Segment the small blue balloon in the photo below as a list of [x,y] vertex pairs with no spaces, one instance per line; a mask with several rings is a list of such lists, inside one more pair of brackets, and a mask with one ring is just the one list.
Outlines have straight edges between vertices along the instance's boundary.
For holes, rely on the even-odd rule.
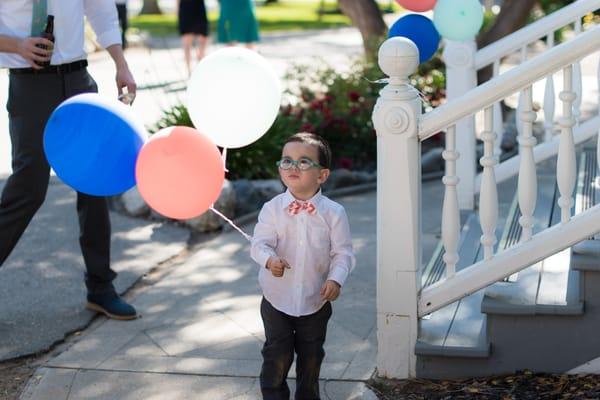
[[48,162],[63,182],[80,192],[97,196],[109,196],[124,192],[135,186],[135,164],[146,135],[143,125],[134,119],[129,109],[123,104],[116,101],[112,102],[93,92],[72,97],[57,107],[48,120],[44,134],[44,149]]
[[483,23],[484,17],[483,8],[478,0],[438,0],[434,10],[434,24],[440,34],[446,39],[458,41],[464,41],[472,39],[477,35]]
[[395,22],[389,30],[388,37],[404,37],[409,39],[415,43],[419,51],[419,61],[422,63],[428,60],[434,55],[437,50],[439,45],[440,37],[432,21],[428,18],[422,15],[416,14],[409,14],[402,17]]

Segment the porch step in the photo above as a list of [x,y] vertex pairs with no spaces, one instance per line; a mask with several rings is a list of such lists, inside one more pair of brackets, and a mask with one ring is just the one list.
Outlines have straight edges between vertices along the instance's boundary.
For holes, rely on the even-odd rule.
[[[419,320],[419,336],[415,348],[415,354],[425,356],[480,358],[488,357],[490,353],[490,345],[487,338],[486,325],[486,316],[479,311],[480,305],[483,295],[483,291],[479,291],[445,307]],[[464,226],[462,232],[459,250],[459,261],[456,267],[457,272],[475,262],[481,258],[479,240],[482,233],[478,219],[475,215],[471,215]],[[444,265],[442,259],[443,249],[440,244],[423,274],[423,285],[427,286],[439,280],[444,274]]]
[[[518,273],[517,277],[508,281],[499,282],[486,288],[481,307],[482,312],[488,314],[517,315],[581,315],[584,311],[584,305],[582,289],[583,282],[579,271],[571,268],[571,249],[566,249],[533,265]],[[545,181],[556,179],[551,176],[539,177],[540,184],[536,208],[534,233],[560,222],[560,209],[557,205],[558,191],[555,184]],[[595,151],[583,151],[580,156],[576,195],[575,214],[580,212],[594,205],[594,181],[597,172]],[[510,223],[518,225],[520,214],[517,209]],[[514,226],[506,227],[505,232],[515,231]]]

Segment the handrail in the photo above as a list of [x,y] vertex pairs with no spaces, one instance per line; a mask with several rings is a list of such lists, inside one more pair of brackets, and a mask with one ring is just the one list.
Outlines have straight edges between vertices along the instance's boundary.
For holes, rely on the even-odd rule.
[[435,109],[428,113],[421,116],[419,122],[419,137],[422,141],[453,124],[462,118],[471,115],[528,86],[554,72],[595,51],[600,49],[600,25],[579,35],[574,39],[559,45],[528,61],[514,68],[471,90],[460,97]]
[[520,49],[525,44],[531,43],[556,30],[569,24],[586,14],[600,8],[600,0],[578,0],[571,4],[562,8],[511,34],[477,51],[475,58],[475,68],[478,70],[492,63],[496,60]]
[[563,224],[558,224],[535,235],[529,240],[499,253],[489,260],[481,261],[456,273],[453,277],[438,282],[422,290],[418,305],[418,316],[422,317],[511,275],[529,266],[600,232],[600,205],[595,206],[572,217],[570,221]]

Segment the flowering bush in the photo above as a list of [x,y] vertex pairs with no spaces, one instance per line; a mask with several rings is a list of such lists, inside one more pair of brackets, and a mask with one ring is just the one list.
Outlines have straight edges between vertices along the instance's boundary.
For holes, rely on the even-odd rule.
[[[282,106],[274,123],[266,134],[256,142],[243,148],[227,150],[228,179],[246,178],[251,179],[270,178],[278,176],[275,163],[280,157],[282,145],[287,137],[295,133],[304,131],[316,133],[322,136],[330,143],[333,153],[332,168],[374,170],[376,165],[376,137],[371,118],[374,105],[382,85],[373,81],[384,77],[378,67],[362,62],[356,62],[345,72],[339,72],[323,63],[311,66],[303,65],[296,65],[284,76],[287,85]],[[410,81],[422,94],[428,103],[427,107],[434,107],[443,101],[445,84],[443,66],[438,57],[420,66],[419,74]],[[157,128],[175,124],[191,125],[184,107],[178,106],[164,114],[163,119],[157,124]]]

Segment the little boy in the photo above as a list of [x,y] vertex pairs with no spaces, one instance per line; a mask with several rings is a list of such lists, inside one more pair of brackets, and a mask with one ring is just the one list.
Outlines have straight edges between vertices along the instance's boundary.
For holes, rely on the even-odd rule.
[[263,400],[290,400],[290,392],[286,379],[296,351],[296,400],[320,400],[318,379],[321,364],[325,354],[323,347],[326,335],[327,324],[332,314],[331,301],[336,300],[340,293],[340,289],[355,263],[348,220],[344,208],[321,194],[320,185],[326,181],[330,173],[331,151],[326,141],[318,135],[307,133],[299,133],[289,137],[283,148],[281,160],[277,162],[281,179],[287,188],[286,192],[277,196],[265,204],[260,213],[252,241],[251,256],[260,265],[259,280],[263,293],[261,311],[266,339],[262,352],[263,360],[260,381]]

